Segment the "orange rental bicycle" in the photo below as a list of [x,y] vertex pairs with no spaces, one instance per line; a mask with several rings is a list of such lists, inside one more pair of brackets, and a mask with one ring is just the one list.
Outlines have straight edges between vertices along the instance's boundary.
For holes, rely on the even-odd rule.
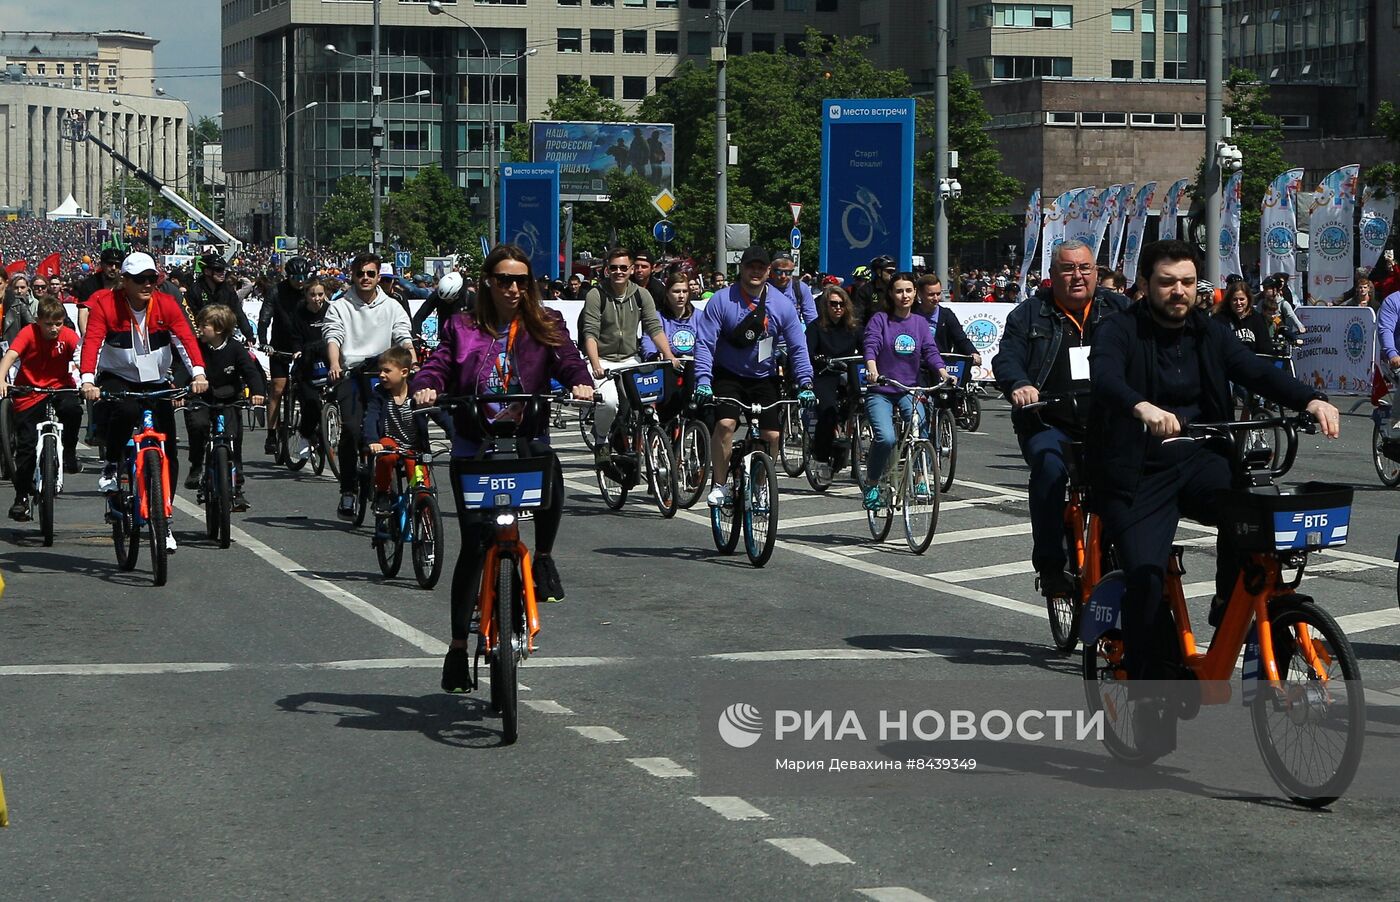
[[1167,701],[1134,697],[1125,681],[1120,613],[1127,587],[1123,572],[1108,573],[1092,594],[1083,628],[1083,675],[1090,708],[1105,713],[1104,743],[1113,756],[1130,764],[1147,764],[1170,751],[1171,742],[1153,742],[1142,730],[1164,730],[1174,736],[1176,721],[1194,718],[1202,705],[1222,705],[1231,701],[1231,681],[1243,650],[1243,699],[1248,704],[1256,743],[1270,777],[1293,801],[1316,808],[1332,803],[1350,785],[1358,766],[1367,723],[1358,663],[1349,642],[1334,618],[1310,598],[1295,591],[1305,572],[1309,552],[1346,543],[1353,490],[1350,486],[1311,482],[1281,492],[1274,481],[1296,457],[1298,428],[1315,431],[1311,418],[1280,418],[1187,426],[1187,434],[1199,438],[1224,438],[1238,447],[1237,434],[1277,426],[1284,431],[1288,448],[1282,461],[1271,467],[1271,448],[1235,456],[1238,485],[1222,500],[1220,529],[1230,531],[1237,549],[1248,557],[1206,652],[1198,651],[1181,586],[1183,548],[1174,546],[1163,591],[1177,634],[1168,668],[1187,683]]
[[127,445],[123,464],[118,468],[119,482],[117,490],[108,494],[106,519],[112,524],[112,537],[119,569],[128,572],[136,567],[143,528],[148,533],[154,585],[166,585],[168,575],[166,538],[172,507],[172,489],[165,443],[168,436],[156,430],[152,407],[158,402],[169,402],[187,395],[185,388],[143,392],[102,392],[101,399],[106,401],[129,399],[142,401],[142,416]]

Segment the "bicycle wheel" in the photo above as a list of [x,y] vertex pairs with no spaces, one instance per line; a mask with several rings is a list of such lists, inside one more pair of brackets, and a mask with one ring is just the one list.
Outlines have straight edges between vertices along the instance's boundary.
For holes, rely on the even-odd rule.
[[603,501],[609,510],[620,510],[624,505],[631,485],[620,477],[625,475],[625,467],[641,465],[640,457],[628,459],[628,455],[616,453],[615,449],[609,464],[595,464],[595,475]]
[[1071,654],[1078,645],[1083,606],[1077,596],[1050,596],[1045,599],[1052,637],[1055,648],[1065,654]]
[[385,578],[394,578],[401,569],[404,547],[404,533],[401,527],[403,488],[401,475],[396,472],[390,495],[394,500],[394,505],[389,515],[375,515],[375,536],[373,541],[380,570]]
[[341,413],[338,403],[332,400],[327,400],[323,406],[321,425],[321,434],[324,451],[324,455],[333,475],[338,478],[340,474],[340,464],[338,452],[341,433]]
[[678,509],[678,477],[672,445],[660,425],[652,424],[647,427],[645,443],[646,465],[654,502],[663,517],[669,519],[675,516]]
[[588,449],[592,451],[596,449],[597,442],[593,433],[594,417],[594,406],[579,407],[579,429],[584,442]]
[[371,506],[372,484],[372,464],[360,464],[357,469],[357,491],[355,497],[355,512],[353,520],[353,527],[358,529],[363,526],[367,517]]
[[941,491],[948,492],[952,488],[957,459],[957,428],[951,411],[939,408],[935,413],[936,427],[934,434],[937,443],[938,471],[942,480],[940,486]]
[[163,459],[159,451],[153,448],[142,451],[148,513],[147,524],[154,582],[156,586],[166,585],[168,574],[166,540],[169,530],[164,504]]
[[[135,500],[129,489],[127,476],[123,474],[120,478],[121,484],[118,491],[104,499],[110,506],[115,508],[117,514],[112,523],[112,537],[119,570],[124,572],[132,570],[136,565],[139,554],[140,535],[135,523],[134,511]],[[129,473],[130,463],[125,461],[122,465]]]
[[[1297,803],[1311,807],[1324,807],[1337,799],[1349,786],[1359,765],[1366,725],[1366,710],[1357,661],[1349,641],[1331,615],[1313,602],[1296,596],[1272,600],[1269,615],[1281,685],[1277,692],[1261,679],[1251,712],[1255,736],[1266,767],[1277,786]],[[1309,661],[1308,645],[1316,659]]]
[[[1134,766],[1148,765],[1160,755],[1138,749],[1134,725],[1134,705],[1139,703],[1129,699],[1129,689],[1122,665],[1124,643],[1121,631],[1115,628],[1104,632],[1092,643],[1085,644],[1082,649],[1082,673],[1089,711],[1104,711],[1103,743],[1115,759]],[[1122,579],[1122,574],[1114,574],[1104,579]]]
[[14,480],[16,469],[14,455],[16,438],[15,433],[13,400],[8,396],[0,401],[0,475],[7,479]]
[[421,491],[414,497],[412,510],[413,538],[412,554],[415,577],[421,588],[431,589],[436,585],[441,573],[444,553],[443,542],[443,522],[436,496],[426,491]]
[[803,474],[806,464],[803,452],[805,430],[800,407],[790,404],[784,406],[779,445],[780,462],[784,472],[790,477],[797,477]]
[[867,461],[870,448],[873,443],[873,431],[863,407],[858,407],[853,417],[853,423],[850,434],[851,444],[851,455],[850,466],[852,479],[862,488],[866,488],[868,476]]
[[[892,527],[894,509],[890,503],[883,503],[879,509],[874,511],[866,509],[867,526],[874,540],[878,542],[884,540],[888,535]],[[888,501],[889,486],[881,486],[881,502]]]
[[904,468],[903,509],[904,526],[908,545],[913,553],[921,555],[927,550],[936,531],[940,501],[938,461],[931,443],[925,439],[914,443],[910,459]]
[[54,532],[54,504],[58,475],[58,455],[56,447],[56,437],[42,440],[42,448],[39,460],[39,471],[40,483],[38,493],[38,516],[43,546],[52,547]]
[[1388,487],[1394,487],[1400,484],[1400,462],[1393,460],[1384,453],[1384,433],[1379,423],[1373,424],[1372,453],[1373,462],[1378,476],[1382,484]]
[[493,612],[493,625],[496,642],[490,665],[491,686],[490,691],[492,707],[502,716],[502,742],[508,746],[518,739],[516,651],[515,646],[517,611],[523,608],[521,597],[521,584],[516,562],[512,557],[501,556],[496,577],[496,596]]
[[969,391],[965,396],[965,409],[962,424],[966,432],[975,432],[979,431],[982,415],[982,410],[979,398]]
[[680,427],[680,434],[675,451],[680,506],[687,509],[693,507],[704,495],[708,487],[710,466],[710,437],[708,429],[702,421],[684,418]]
[[310,440],[310,461],[313,473],[318,477],[324,474],[327,461],[327,456],[322,437],[319,433]]
[[290,388],[282,397],[279,415],[279,451],[288,469],[294,472],[300,470],[306,465],[307,461],[298,457],[294,450],[295,445],[299,444],[300,424],[302,412],[300,403]]
[[233,491],[231,473],[230,449],[226,446],[217,446],[212,449],[210,481],[206,498],[206,519],[212,527],[210,538],[215,540],[222,550],[230,546],[231,515]]
[[756,452],[751,461],[744,508],[743,522],[746,554],[754,567],[763,567],[771,557],[778,531],[779,504],[779,493],[776,470],[770,457],[764,452]]
[[743,497],[741,471],[736,463],[732,463],[730,484],[731,492],[731,500],[728,504],[710,507],[710,518],[712,530],[712,537],[717,550],[724,554],[732,554],[737,546],[743,513]]

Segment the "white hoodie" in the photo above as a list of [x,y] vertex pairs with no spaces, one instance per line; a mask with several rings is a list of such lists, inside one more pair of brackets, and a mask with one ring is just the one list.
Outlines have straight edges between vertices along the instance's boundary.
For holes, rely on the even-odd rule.
[[323,328],[328,343],[339,345],[342,365],[348,369],[378,356],[393,345],[412,347],[411,321],[400,304],[381,289],[377,289],[373,302],[365,303],[353,289],[327,307]]

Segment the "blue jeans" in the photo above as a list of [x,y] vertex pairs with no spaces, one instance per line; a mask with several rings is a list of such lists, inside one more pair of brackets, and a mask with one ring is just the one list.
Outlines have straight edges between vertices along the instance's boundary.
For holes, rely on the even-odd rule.
[[894,407],[897,402],[902,419],[907,420],[913,416],[913,401],[911,396],[906,394],[894,395],[884,394],[872,391],[865,396],[866,410],[871,423],[873,440],[867,460],[867,481],[871,484],[877,483],[884,470],[899,435],[894,419]]
[[1037,573],[1062,572],[1066,563],[1064,515],[1067,479],[1064,445],[1070,441],[1069,435],[1057,428],[1048,427],[1029,435],[1017,435],[1023,457],[1030,468],[1029,487],[1029,505],[1033,539],[1032,564]]

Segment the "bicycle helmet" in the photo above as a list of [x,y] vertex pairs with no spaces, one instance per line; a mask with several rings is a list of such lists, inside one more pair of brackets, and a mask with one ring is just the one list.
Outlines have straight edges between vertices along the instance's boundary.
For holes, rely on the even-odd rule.
[[301,256],[295,256],[288,260],[284,268],[284,273],[289,280],[298,281],[304,281],[311,275],[311,265],[309,260]]
[[863,265],[855,267],[852,273],[852,279],[870,279],[871,275],[870,267]]
[[452,272],[443,276],[436,287],[436,293],[441,299],[450,301],[459,298],[465,283],[461,273]]

